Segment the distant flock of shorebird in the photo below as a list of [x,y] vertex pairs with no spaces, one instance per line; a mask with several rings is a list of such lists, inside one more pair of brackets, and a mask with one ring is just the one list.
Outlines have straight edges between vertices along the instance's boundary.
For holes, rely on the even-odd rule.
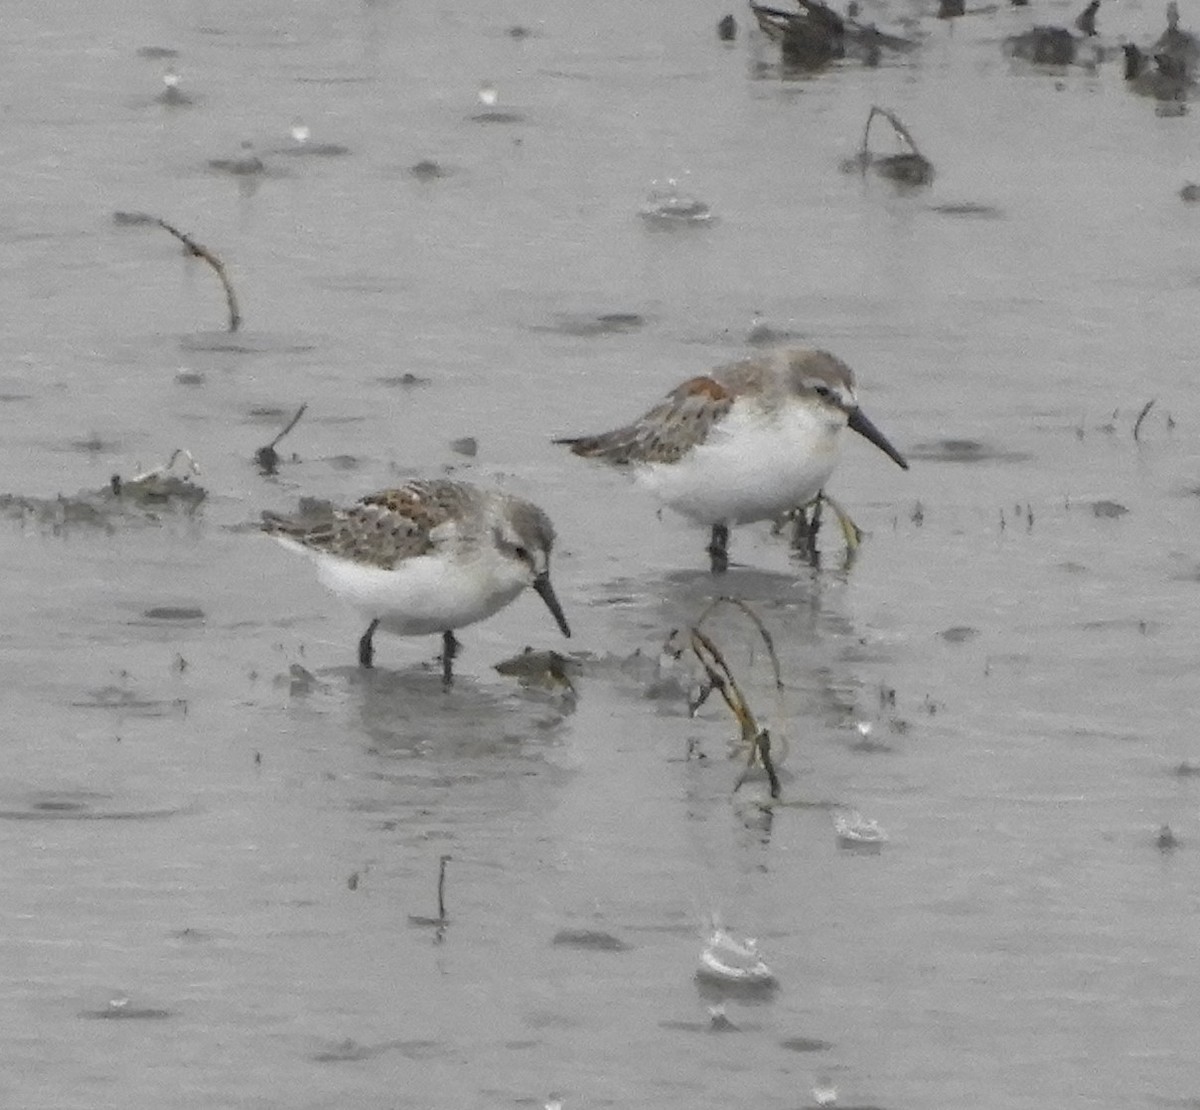
[[[1102,0],[1091,0],[1070,27],[1039,25],[1005,39],[1005,47],[1012,56],[1043,65],[1096,64],[1110,53],[1124,54],[1124,77],[1134,91],[1165,101],[1183,101],[1196,89],[1200,47],[1196,36],[1180,27],[1178,6],[1173,0],[1166,7],[1166,29],[1152,42],[1141,45],[1131,42],[1110,46],[1101,43],[1096,22]],[[877,64],[885,50],[900,52],[916,49],[920,43],[915,38],[882,32],[874,24],[861,22],[858,0],[851,0],[844,16],[819,0],[796,0],[798,11],[787,11],[750,1],[751,13],[761,30],[780,45],[782,63],[800,69],[816,69],[836,59],[855,56],[868,64]],[[945,19],[996,12],[997,3],[968,8],[965,0],[939,0],[938,18]],[[735,16],[729,14],[718,23],[718,36],[727,41],[736,37],[738,26]],[[1025,7],[1030,0],[1011,0],[1012,6]]]

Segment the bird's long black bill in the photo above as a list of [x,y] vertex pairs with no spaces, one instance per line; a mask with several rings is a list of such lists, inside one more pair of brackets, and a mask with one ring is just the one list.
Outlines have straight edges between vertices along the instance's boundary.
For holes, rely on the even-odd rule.
[[542,599],[553,616],[564,636],[570,638],[571,632],[561,606],[555,594],[547,573],[542,573],[535,577],[532,584],[533,588]]
[[887,455],[899,466],[904,469],[909,468],[906,460],[860,409],[856,408],[849,413],[848,426],[854,431],[861,435],[876,446]]

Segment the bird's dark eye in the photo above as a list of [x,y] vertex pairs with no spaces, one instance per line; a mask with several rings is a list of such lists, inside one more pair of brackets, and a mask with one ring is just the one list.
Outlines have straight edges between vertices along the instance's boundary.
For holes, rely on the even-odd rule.
[[829,386],[822,384],[818,384],[813,387],[815,393],[819,396],[824,398],[828,398],[832,396],[832,391]]
[[514,555],[519,559],[526,562],[531,562],[530,554],[527,548],[523,546],[518,546],[514,548]]

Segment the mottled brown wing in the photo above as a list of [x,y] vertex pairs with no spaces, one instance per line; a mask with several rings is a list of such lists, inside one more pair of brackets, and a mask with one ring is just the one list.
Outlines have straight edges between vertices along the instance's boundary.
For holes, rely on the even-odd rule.
[[263,529],[270,534],[285,536],[309,548],[387,569],[394,567],[399,561],[429,552],[437,546],[435,531],[439,526],[470,514],[475,504],[474,490],[457,482],[435,481],[412,481],[402,487],[387,489],[368,495],[350,508],[336,509],[328,505],[311,508],[292,518],[269,513],[263,513]]
[[626,465],[641,462],[671,462],[677,460],[693,447],[705,441],[711,429],[730,409],[735,395],[732,390],[711,376],[701,376],[683,383],[670,393],[665,400],[631,424],[600,435],[558,439],[553,442],[566,445],[578,456],[601,458],[615,465]]

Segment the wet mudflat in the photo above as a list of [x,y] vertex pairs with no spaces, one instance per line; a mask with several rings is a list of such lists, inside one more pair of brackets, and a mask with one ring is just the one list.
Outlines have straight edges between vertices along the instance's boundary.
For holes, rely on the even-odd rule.
[[[938,22],[933,8],[871,7],[871,18],[921,41],[919,50],[785,80],[776,46],[735,9],[742,33],[721,44],[714,12],[677,4],[467,9],[201,4],[34,8],[10,28],[1,79],[8,150],[0,227],[8,300],[0,369],[6,763],[0,782],[4,1099],[22,1107],[391,1107],[808,1105],[835,1086],[841,1105],[900,1107],[1191,1106],[1200,1096],[1189,1006],[1195,996],[1196,694],[1199,481],[1194,345],[1200,215],[1178,193],[1197,172],[1195,105],[1171,111],[1125,87],[1118,45],[1158,35],[1163,12],[1146,1],[1098,17],[1114,55],[1096,66],[1038,67],[1004,55],[1005,37],[1078,14],[1063,4]],[[729,575],[711,579],[702,537],[611,473],[552,447],[550,437],[615,426],[681,380],[768,340],[827,346],[856,368],[863,407],[913,463],[905,474],[863,442],[851,443],[829,488],[868,534],[847,570],[830,519],[815,570],[764,525],[734,530]],[[300,560],[256,533],[257,515],[307,496],[345,501],[408,476],[447,473],[508,488],[544,506],[559,530],[554,580],[576,636],[564,642],[534,597],[463,633],[458,685],[443,694],[430,641],[378,638],[375,673],[353,667],[359,625]],[[784,683],[776,692],[758,632],[733,608],[706,623],[776,742],[782,805],[727,752],[738,727],[717,696],[688,716],[693,672],[661,651],[722,592],[748,602],[773,635]],[[922,189],[844,171],[875,103],[902,117],[937,173]],[[697,975],[714,916],[770,966],[771,989],[724,989]],[[221,256],[244,319],[232,335],[215,275],[160,229],[113,220],[114,212],[152,212]],[[527,664],[494,670],[527,647],[566,654],[569,686]],[[254,460],[306,402],[270,476]],[[163,476],[205,491],[135,482],[187,449]],[[875,821],[886,843],[854,842]]]

